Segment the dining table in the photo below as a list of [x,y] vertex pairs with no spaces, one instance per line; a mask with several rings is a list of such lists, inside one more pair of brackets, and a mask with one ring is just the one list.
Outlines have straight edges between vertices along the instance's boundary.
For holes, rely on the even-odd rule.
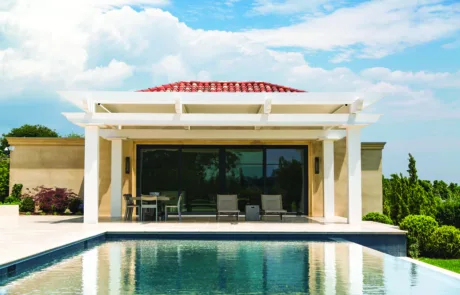
[[139,208],[140,206],[140,218],[143,222],[143,202],[156,202],[156,221],[158,221],[158,202],[164,201],[168,201],[172,198],[165,196],[158,196],[146,195],[142,195],[139,197],[133,197],[133,200],[139,201],[140,203]]

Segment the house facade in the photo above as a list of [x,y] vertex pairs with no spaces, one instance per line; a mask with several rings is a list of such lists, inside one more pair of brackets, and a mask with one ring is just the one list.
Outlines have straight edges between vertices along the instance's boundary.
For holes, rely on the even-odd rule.
[[84,223],[97,223],[99,216],[121,218],[124,207],[123,194],[144,195],[153,192],[183,196],[183,214],[215,214],[217,194],[238,194],[238,207],[243,212],[246,204],[259,205],[261,194],[282,194],[283,208],[290,212],[312,216],[323,216],[326,220],[338,216],[347,217],[350,224],[360,223],[363,214],[382,211],[382,151],[385,143],[360,143],[361,129],[378,121],[380,116],[361,112],[382,97],[377,93],[312,93],[263,82],[204,82],[190,81],[170,84],[135,92],[78,91],[74,92],[60,92],[61,96],[80,108],[81,112],[62,114],[71,122],[85,129],[85,139],[51,138],[8,138],[9,144],[15,147],[11,155],[11,184],[22,183],[26,189],[42,185],[70,188],[84,197]]

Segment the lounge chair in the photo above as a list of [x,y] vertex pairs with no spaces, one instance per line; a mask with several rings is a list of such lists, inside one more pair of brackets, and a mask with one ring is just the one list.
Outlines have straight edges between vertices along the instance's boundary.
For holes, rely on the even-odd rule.
[[236,215],[236,219],[238,222],[239,217],[238,202],[237,195],[217,195],[217,206],[216,219],[218,222],[220,215]]
[[288,212],[282,208],[282,196],[280,195],[261,195],[262,210],[261,210],[263,215],[279,215],[281,220],[283,219],[283,215],[284,215]]

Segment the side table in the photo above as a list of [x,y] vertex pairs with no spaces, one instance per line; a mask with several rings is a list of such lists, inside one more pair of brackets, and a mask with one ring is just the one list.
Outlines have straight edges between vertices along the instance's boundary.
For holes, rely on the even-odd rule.
[[246,205],[245,208],[245,220],[248,221],[259,221],[260,219],[260,209],[259,205]]

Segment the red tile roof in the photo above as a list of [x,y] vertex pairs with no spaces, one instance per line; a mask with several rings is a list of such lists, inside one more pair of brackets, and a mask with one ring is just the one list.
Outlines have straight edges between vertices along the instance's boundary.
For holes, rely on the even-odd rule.
[[175,83],[167,84],[147,89],[139,90],[139,92],[305,92],[305,91],[283,86],[264,82],[228,82],[212,81],[208,82],[192,81],[181,81]]

